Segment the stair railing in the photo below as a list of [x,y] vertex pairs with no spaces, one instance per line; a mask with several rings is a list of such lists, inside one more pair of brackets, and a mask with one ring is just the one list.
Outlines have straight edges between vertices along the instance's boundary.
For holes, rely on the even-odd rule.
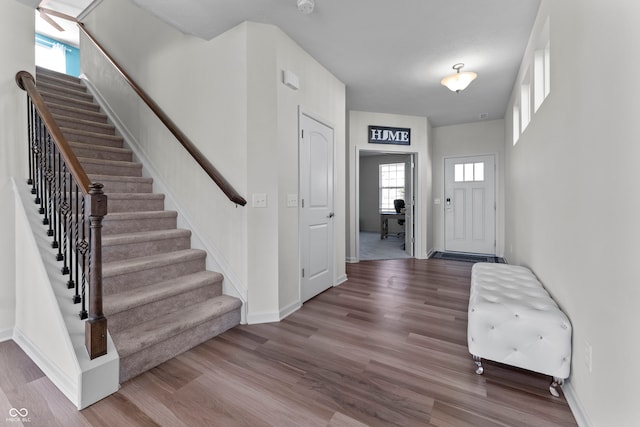
[[61,273],[70,277],[66,286],[74,291],[73,302],[80,305],[79,318],[85,320],[85,345],[91,359],[107,354],[107,320],[102,312],[102,221],[107,212],[107,197],[103,192],[103,184],[92,183],[71,148],[36,87],[34,77],[26,71],[16,73],[16,84],[28,94],[28,150],[29,172],[28,182],[44,223],[47,227],[47,235],[52,238],[51,246],[57,250],[56,259],[62,263]]
[[85,27],[82,23],[78,22],[77,24],[81,32],[86,36],[114,67],[117,71],[153,112],[158,118],[174,136],[201,167],[218,186],[229,199],[237,205],[246,206],[246,201],[233,187],[225,178],[177,126],[158,105],[128,74],[101,45]]

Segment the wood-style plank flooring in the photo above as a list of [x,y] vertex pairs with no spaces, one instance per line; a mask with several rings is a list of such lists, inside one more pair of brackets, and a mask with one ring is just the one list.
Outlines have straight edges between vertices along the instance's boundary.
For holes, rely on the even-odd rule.
[[554,398],[548,393],[549,377],[488,362],[483,376],[476,375],[466,344],[467,307],[471,264],[457,261],[410,259],[406,260],[370,261],[347,265],[348,282],[322,293],[280,323],[240,326],[175,358],[125,383],[119,392],[79,412],[12,341],[0,343],[0,424],[8,417],[10,408],[28,408],[31,426],[320,426],[576,426],[575,421],[564,398]]

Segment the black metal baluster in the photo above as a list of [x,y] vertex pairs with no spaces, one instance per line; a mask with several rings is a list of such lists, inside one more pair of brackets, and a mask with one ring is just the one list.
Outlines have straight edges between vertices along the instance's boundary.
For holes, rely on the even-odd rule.
[[[40,116],[36,114],[35,119],[36,117],[36,137],[34,147],[35,173],[34,181],[35,193],[35,198],[34,202],[41,205],[41,198],[42,156],[42,139],[43,125]],[[39,214],[44,214],[42,206],[39,209]]]
[[80,236],[79,231],[80,214],[79,207],[79,192],[78,185],[74,182],[75,210],[74,220],[75,242],[74,248],[75,256],[75,262],[73,265],[75,268],[75,279],[73,283],[75,288],[75,294],[72,301],[76,304],[80,302],[81,299],[80,295],[79,290],[80,283],[79,278],[80,263],[79,258],[79,248],[80,244],[79,237]]
[[[33,125],[34,127],[33,118],[33,112],[34,108],[30,97],[27,94],[28,111],[27,109],[28,129],[28,177],[27,184],[33,186],[33,158],[32,149],[34,137],[34,132]],[[33,187],[32,192],[33,194]]]
[[81,202],[81,225],[82,239],[80,243],[80,252],[82,256],[81,287],[81,310],[79,314],[80,319],[85,319],[88,317],[88,313],[86,309],[86,295],[87,273],[87,259],[88,261],[87,253],[90,247],[86,237],[87,233],[86,230],[87,226],[85,223],[86,216],[85,205],[85,198],[83,194]]
[[51,136],[49,132],[47,132],[45,164],[45,185],[44,189],[45,203],[45,216],[43,220],[43,224],[48,225],[47,236],[53,236],[52,221],[51,222],[52,212],[52,192],[51,185],[53,177],[52,162],[52,150]]
[[61,205],[63,188],[61,186],[61,168],[62,158],[59,149],[56,148],[55,153],[56,153],[54,166],[56,166],[54,176],[54,188],[55,192],[54,205],[54,237],[58,251],[56,255],[56,261],[63,261],[62,247],[61,245],[62,237],[62,218]]
[[61,217],[62,223],[61,227],[62,233],[62,243],[61,250],[63,265],[61,271],[63,275],[69,274],[68,254],[71,254],[68,250],[68,234],[70,230],[69,223],[69,218],[70,206],[67,200],[67,176],[66,163],[62,162],[60,173],[62,179],[61,192],[62,196],[61,205]]

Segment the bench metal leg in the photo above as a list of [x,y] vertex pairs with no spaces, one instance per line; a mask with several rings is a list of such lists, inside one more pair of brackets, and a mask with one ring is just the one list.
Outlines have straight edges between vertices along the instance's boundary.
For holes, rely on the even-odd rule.
[[551,394],[555,397],[559,397],[560,393],[558,392],[557,388],[563,384],[564,380],[561,378],[553,377],[553,379],[550,385],[549,390]]
[[484,371],[482,364],[482,362],[481,357],[473,355],[473,358],[474,362],[477,366],[475,373],[479,375],[482,375]]

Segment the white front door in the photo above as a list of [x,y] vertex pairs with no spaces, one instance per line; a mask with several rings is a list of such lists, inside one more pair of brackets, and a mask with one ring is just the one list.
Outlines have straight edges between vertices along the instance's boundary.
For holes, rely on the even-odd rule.
[[301,259],[302,273],[301,284],[301,301],[304,302],[332,286],[334,281],[334,167],[334,136],[333,129],[301,112],[300,117],[300,183]]
[[444,198],[445,220],[445,251],[490,254],[495,254],[495,159],[493,155],[452,158],[445,158],[445,189]]

